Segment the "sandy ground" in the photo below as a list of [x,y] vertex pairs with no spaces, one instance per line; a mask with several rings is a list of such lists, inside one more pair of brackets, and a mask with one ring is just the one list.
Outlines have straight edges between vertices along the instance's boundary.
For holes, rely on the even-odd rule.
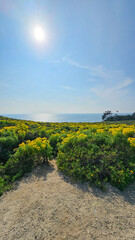
[[135,239],[135,184],[130,185],[124,192],[121,192],[117,189],[108,185],[108,189],[106,193],[102,192],[98,189],[94,188],[90,188],[87,184],[73,184],[61,174],[58,173],[55,162],[53,160],[51,166],[42,165],[42,166],[35,168],[33,172],[26,175],[17,185],[15,189],[4,194],[0,199],[0,240],[14,240],[18,239],[25,240],[50,240],[54,239],[67,240],[88,240],[92,239],[97,240],[113,240],[111,239],[128,240]]

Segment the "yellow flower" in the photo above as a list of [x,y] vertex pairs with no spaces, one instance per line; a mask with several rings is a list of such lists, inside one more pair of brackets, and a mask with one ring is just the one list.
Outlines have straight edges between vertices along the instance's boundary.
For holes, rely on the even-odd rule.
[[130,172],[133,173],[132,169]]
[[105,131],[102,129],[97,129],[98,134],[99,133],[103,133]]
[[25,146],[25,143],[24,142],[20,144],[19,147]]
[[120,182],[120,180],[117,181]]
[[93,174],[90,175],[93,176]]
[[135,147],[135,138],[133,138],[129,137],[128,140],[129,141],[131,146]]
[[123,173],[125,171],[122,170],[121,172]]

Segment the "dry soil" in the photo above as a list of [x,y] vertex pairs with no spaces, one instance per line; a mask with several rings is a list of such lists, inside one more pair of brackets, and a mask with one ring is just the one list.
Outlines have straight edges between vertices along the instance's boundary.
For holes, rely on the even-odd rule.
[[107,192],[103,192],[96,188],[90,187],[86,184],[72,184],[69,179],[65,177],[57,171],[55,161],[52,161],[50,166],[45,164],[36,168],[32,172],[28,174],[16,185],[15,189],[4,194],[0,199],[0,240],[35,240],[33,239],[41,240],[50,240],[54,239],[59,240],[92,240],[90,239],[99,240],[131,240],[135,239],[135,184],[130,185],[123,193],[108,184],[108,188]]

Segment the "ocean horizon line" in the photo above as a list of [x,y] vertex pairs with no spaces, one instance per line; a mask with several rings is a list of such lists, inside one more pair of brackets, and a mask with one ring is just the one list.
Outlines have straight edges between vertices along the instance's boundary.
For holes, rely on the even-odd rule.
[[[103,113],[60,113],[56,114],[52,113],[44,113],[39,114],[2,114],[2,115],[0,114],[2,116],[20,120],[32,121],[43,122],[102,122],[102,117]],[[120,114],[130,114],[128,113],[117,113]]]

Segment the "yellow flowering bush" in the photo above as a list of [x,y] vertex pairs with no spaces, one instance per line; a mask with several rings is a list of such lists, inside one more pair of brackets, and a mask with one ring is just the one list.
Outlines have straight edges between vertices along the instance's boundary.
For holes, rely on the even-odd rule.
[[129,137],[132,137],[135,132],[134,126],[133,128],[131,125],[130,129],[128,126],[128,128],[124,128],[123,130],[123,134]]
[[66,131],[61,131],[61,135],[60,133],[52,134],[49,139],[50,145],[53,149],[53,157],[56,157],[57,156],[58,148],[58,147],[61,142],[67,135],[65,132]]
[[31,171],[32,167],[43,162],[48,161],[48,159],[51,159],[52,155],[52,148],[49,143],[49,141],[45,138],[41,138],[39,137],[32,141],[30,141],[28,140],[25,144],[24,142],[20,144],[15,153],[15,154],[10,157],[5,166],[7,175],[10,175],[10,179],[11,178],[15,179],[15,176],[22,175],[26,172]]
[[112,135],[104,133],[95,133],[95,134],[85,131],[85,134],[78,131],[76,133],[68,134],[66,138],[64,138],[59,148],[57,160],[58,169],[68,176],[69,176],[73,179],[83,181],[87,181],[91,184],[97,185],[102,188],[104,188],[107,181],[118,187],[121,190],[127,185],[134,179],[135,159],[135,155],[126,137],[122,133],[117,133],[117,135]]
[[9,187],[8,183],[15,180],[18,177],[23,175],[23,173],[29,171],[34,166],[53,157],[57,157],[57,162],[59,169],[72,177],[79,179],[86,180],[93,184],[101,186],[103,182],[108,181],[121,188],[129,183],[135,176],[135,121],[123,123],[118,122],[82,123],[47,123],[12,119],[4,117],[0,117],[0,188],[5,189],[4,184]]
[[129,137],[128,140],[129,141],[131,146],[135,147],[135,138]]

